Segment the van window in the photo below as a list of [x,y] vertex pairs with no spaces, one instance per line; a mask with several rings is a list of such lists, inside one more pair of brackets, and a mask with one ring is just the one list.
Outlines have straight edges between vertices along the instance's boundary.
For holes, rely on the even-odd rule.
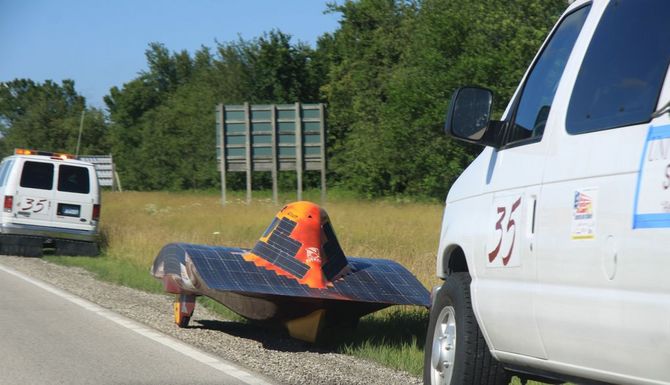
[[83,167],[64,165],[60,165],[59,168],[58,187],[58,191],[77,193],[88,194],[90,190],[89,173],[87,168]]
[[648,122],[655,109],[670,59],[670,28],[668,28],[668,14],[670,14],[670,3],[666,0],[620,0],[610,2],[594,34],[579,72],[570,102],[566,121],[567,131],[572,134],[596,131]]
[[12,160],[8,160],[1,163],[0,168],[0,187],[1,187],[5,186],[10,171],[13,165],[14,161]]
[[578,9],[565,17],[557,28],[537,60],[528,76],[520,97],[507,143],[533,138],[541,138],[551,107],[557,87],[569,57],[590,9],[590,5]]
[[53,185],[53,179],[54,165],[50,163],[27,161],[23,164],[23,169],[21,174],[20,185],[22,187],[47,190],[51,190]]

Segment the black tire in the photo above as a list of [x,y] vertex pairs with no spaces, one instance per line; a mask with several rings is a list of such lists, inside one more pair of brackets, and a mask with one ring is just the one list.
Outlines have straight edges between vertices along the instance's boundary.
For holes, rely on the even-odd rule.
[[182,316],[176,324],[181,328],[187,328],[191,317],[187,316]]
[[[174,320],[178,327],[183,328],[187,328],[193,313],[195,306],[195,301],[196,297],[194,295],[180,294],[175,295],[175,300],[173,304],[173,310]],[[189,312],[190,303],[193,303],[192,307]]]
[[[429,385],[445,384],[450,385],[500,385],[509,384],[511,376],[491,355],[488,347],[479,328],[472,309],[470,290],[471,276],[467,273],[452,273],[437,293],[430,315],[429,325],[424,350],[424,384]],[[450,317],[455,323],[449,330],[455,330],[455,344],[451,344],[451,338],[438,339],[443,336],[442,325],[452,324],[445,321]],[[444,349],[444,355],[433,355],[433,349]],[[440,328],[436,334],[436,327]]]
[[54,251],[55,255],[68,256],[99,256],[99,248],[96,242],[77,241],[69,240],[59,240],[61,239],[55,241],[55,249]]
[[43,254],[43,241],[41,238],[24,236],[10,235],[2,235],[0,238],[0,254],[5,255],[32,257],[41,257]]

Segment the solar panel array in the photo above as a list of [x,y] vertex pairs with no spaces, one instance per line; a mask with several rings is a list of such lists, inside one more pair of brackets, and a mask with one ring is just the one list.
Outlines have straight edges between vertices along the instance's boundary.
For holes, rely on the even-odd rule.
[[309,288],[293,279],[278,275],[274,272],[256,266],[251,262],[244,261],[242,255],[249,250],[242,249],[179,243],[166,245],[159,254],[156,261],[163,260],[166,274],[178,274],[180,271],[171,271],[180,264],[184,262],[187,254],[192,260],[195,272],[202,278],[202,283],[211,289],[231,292],[357,301],[364,302],[430,306],[429,293],[425,288],[411,273],[398,263],[389,260],[358,258],[347,258],[353,272],[334,282],[332,287],[324,289]]
[[294,258],[302,246],[302,243],[290,237],[290,235],[297,225],[297,223],[286,218],[282,218],[279,222],[274,230],[266,242],[260,241],[253,248],[252,253],[262,258],[298,278],[302,279],[309,269],[309,266]]
[[264,232],[262,236],[264,238],[268,236],[274,229],[278,223],[279,221],[280,220],[276,217],[274,217],[272,221],[265,231]]
[[347,266],[347,260],[340,246],[330,222],[328,222],[322,227],[326,236],[326,243],[323,245],[324,253],[327,257],[326,263],[322,266],[322,270],[327,279],[330,281]]

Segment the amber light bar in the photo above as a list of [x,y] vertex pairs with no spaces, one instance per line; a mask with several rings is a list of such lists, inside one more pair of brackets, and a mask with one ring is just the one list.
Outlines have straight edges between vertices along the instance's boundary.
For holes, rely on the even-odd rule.
[[15,155],[33,155],[48,156],[55,159],[63,159],[61,160],[70,159],[76,159],[75,155],[64,153],[59,153],[42,151],[26,149],[17,148],[14,152]]

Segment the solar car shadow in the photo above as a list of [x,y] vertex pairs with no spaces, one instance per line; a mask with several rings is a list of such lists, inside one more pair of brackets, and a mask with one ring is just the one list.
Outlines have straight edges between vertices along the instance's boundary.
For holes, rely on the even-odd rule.
[[409,345],[414,345],[420,348],[424,346],[429,313],[423,309],[400,308],[386,310],[375,316],[367,316],[361,319],[355,328],[335,328],[326,333],[322,333],[321,338],[313,344],[294,339],[283,328],[269,328],[265,325],[248,322],[195,319],[190,328],[220,331],[238,337],[259,341],[265,349],[287,352],[341,352],[346,348],[352,351],[361,346],[376,347],[398,348]]

